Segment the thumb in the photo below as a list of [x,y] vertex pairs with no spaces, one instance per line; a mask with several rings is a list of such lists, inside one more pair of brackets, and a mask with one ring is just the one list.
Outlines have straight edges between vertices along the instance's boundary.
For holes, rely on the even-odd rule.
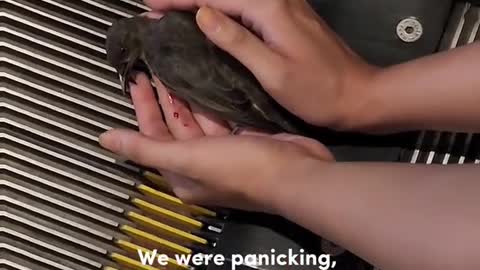
[[188,166],[187,162],[191,159],[189,159],[188,146],[187,148],[173,142],[162,142],[154,140],[141,134],[140,133],[128,130],[114,129],[102,134],[99,139],[101,146],[127,159],[148,167],[157,168],[164,168],[170,171],[178,171]]
[[106,132],[100,136],[100,144],[105,148],[127,159],[144,166],[166,171],[195,179],[215,179],[219,176],[229,175],[231,173],[232,161],[224,158],[227,152],[230,152],[232,145],[232,137],[204,137],[200,139],[183,141],[166,141],[166,142],[154,140],[137,132],[117,129]]
[[284,133],[280,133],[282,134],[277,134],[272,136],[274,139],[287,142],[293,143],[301,147],[310,152],[314,156],[322,160],[329,161],[334,161],[335,159],[333,155],[326,146],[313,139],[301,136]]
[[279,71],[280,67],[284,66],[284,59],[272,50],[260,39],[247,29],[227,16],[220,12],[208,7],[201,7],[197,13],[197,23],[206,36],[219,47],[234,57],[250,70],[257,78],[262,83],[274,82],[280,79],[282,75]]

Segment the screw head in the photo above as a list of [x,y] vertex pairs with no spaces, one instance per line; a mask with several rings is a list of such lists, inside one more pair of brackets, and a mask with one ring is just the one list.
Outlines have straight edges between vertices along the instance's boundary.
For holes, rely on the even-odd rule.
[[403,41],[409,43],[415,42],[419,40],[422,36],[423,34],[423,27],[421,23],[417,18],[413,17],[409,17],[409,18],[404,19],[398,23],[396,30],[397,32],[397,36]]

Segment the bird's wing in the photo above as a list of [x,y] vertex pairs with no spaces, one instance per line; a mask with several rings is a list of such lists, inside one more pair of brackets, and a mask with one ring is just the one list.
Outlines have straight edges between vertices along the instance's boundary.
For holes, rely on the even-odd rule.
[[[222,57],[215,47],[208,45],[180,44],[170,44],[169,48],[160,53],[147,53],[145,60],[155,75],[179,97],[217,114],[223,118],[251,126],[260,125],[270,129],[277,125],[268,117],[271,113],[264,110],[271,110],[268,96],[261,88],[252,75],[247,72],[244,67],[234,62],[230,63],[224,61],[233,61]],[[159,46],[158,51],[166,48],[163,46]],[[257,103],[265,105],[257,105]]]
[[250,71],[234,58],[210,42],[198,28],[193,14],[187,13],[169,12],[161,21],[152,21],[144,30],[144,60],[156,76],[179,97],[202,108],[210,111],[225,119],[246,125],[269,130],[277,130],[282,129],[292,132],[296,131],[282,112],[286,112],[263,89]]

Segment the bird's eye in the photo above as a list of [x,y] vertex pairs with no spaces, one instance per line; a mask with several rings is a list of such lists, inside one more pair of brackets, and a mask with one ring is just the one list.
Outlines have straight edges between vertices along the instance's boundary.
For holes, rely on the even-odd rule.
[[121,47],[121,52],[123,55],[126,51],[126,48],[125,47]]

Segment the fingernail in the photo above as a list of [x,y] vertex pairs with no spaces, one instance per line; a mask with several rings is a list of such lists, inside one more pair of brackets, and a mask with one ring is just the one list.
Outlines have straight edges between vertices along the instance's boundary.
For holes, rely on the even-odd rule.
[[242,130],[239,134],[239,135],[246,136],[254,136],[263,137],[270,136],[270,134],[264,132],[251,129],[245,129],[247,130]]
[[115,135],[116,131],[115,130],[111,130],[101,134],[99,137],[99,142],[101,146],[109,150],[114,152],[118,150],[119,149],[120,141],[117,139]]
[[147,18],[154,19],[160,19],[164,17],[164,14],[163,13],[150,11],[151,12],[146,12],[141,14],[141,16],[146,16]]
[[203,30],[210,33],[216,33],[220,31],[221,29],[221,19],[218,15],[213,9],[206,7],[201,7],[197,13],[197,19],[198,23]]
[[282,141],[289,142],[293,142],[301,140],[302,141],[306,139],[305,137],[297,135],[295,135],[287,133],[280,133],[272,136],[272,138]]

